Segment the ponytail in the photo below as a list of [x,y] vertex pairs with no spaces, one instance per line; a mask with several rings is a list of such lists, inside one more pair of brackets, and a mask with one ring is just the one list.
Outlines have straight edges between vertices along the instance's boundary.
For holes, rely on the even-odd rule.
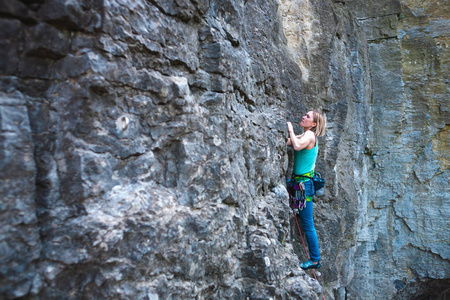
[[317,137],[319,136],[323,136],[325,134],[326,126],[326,119],[319,111],[315,110],[313,110],[313,122],[317,123],[316,124],[316,126],[310,129],[312,130]]

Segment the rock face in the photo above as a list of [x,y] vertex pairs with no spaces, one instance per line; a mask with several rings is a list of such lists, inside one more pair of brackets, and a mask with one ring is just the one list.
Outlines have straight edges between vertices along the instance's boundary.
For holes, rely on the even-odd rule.
[[[449,255],[448,244],[449,195],[448,120],[448,11],[438,9],[430,2],[392,1],[381,7],[376,1],[277,0],[195,0],[147,1],[57,0],[27,1],[0,1],[0,186],[1,194],[0,265],[0,298],[59,299],[319,299],[322,292],[327,299],[406,298],[417,294],[430,295],[439,287],[448,286]],[[320,142],[318,169],[327,179],[327,193],[315,202],[315,217],[324,264],[318,283],[298,267],[300,260],[306,260],[284,186],[284,175],[289,171],[291,151],[286,150],[286,120],[296,122],[310,108],[320,109],[327,115],[328,133]]]
[[[328,162],[327,175],[336,178],[336,193],[331,192],[331,206],[319,202],[320,208],[316,212],[316,220],[327,267],[323,285],[335,299],[387,299],[436,298],[448,296],[449,260],[449,183],[449,125],[448,58],[449,9],[431,1],[391,1],[380,3],[373,1],[334,1],[351,14],[338,20],[355,19],[366,35],[355,39],[361,48],[367,40],[369,64],[359,64],[369,68],[346,68],[356,78],[353,90],[359,86],[355,103],[343,111],[352,114],[336,123],[346,131],[343,135],[335,134],[334,123],[327,134],[327,145],[331,150],[325,153],[324,161]],[[340,47],[340,55],[346,51],[355,53],[345,36],[350,31],[338,23],[338,29],[325,25],[327,21],[319,16],[324,10],[314,1],[285,1],[284,25],[289,46],[303,73],[304,86],[312,85],[313,94],[323,95],[327,89],[327,84],[316,83],[327,77],[327,65],[331,69],[336,68],[336,59],[326,61],[320,46],[329,34],[334,34],[344,41]],[[366,79],[360,75],[367,73],[370,79],[372,91],[367,89]],[[342,110],[331,109],[327,116],[331,121],[334,110],[342,115]],[[336,82],[333,83],[332,99],[336,99]],[[319,71],[311,76],[310,70],[315,68]],[[369,105],[363,103],[370,93]],[[345,84],[344,93],[352,90]]]
[[[450,276],[449,221],[450,217],[449,194],[449,106],[448,78],[449,74],[449,7],[435,1],[390,1],[380,8],[381,2],[368,5],[367,1],[349,2],[350,9],[363,26],[369,43],[371,76],[373,84],[372,108],[373,120],[370,141],[366,153],[372,161],[369,171],[366,203],[361,207],[355,247],[354,276],[347,289],[348,295],[373,295],[374,299],[390,297],[398,291],[401,299],[411,299],[411,295],[437,300],[436,290],[449,296],[448,280]],[[407,289],[422,286],[408,295]]]
[[286,190],[282,186],[287,165],[286,140],[286,102],[302,101],[301,72],[287,50],[277,3],[273,1],[246,2],[225,1],[82,1],[49,0],[40,2],[2,1],[1,36],[2,47],[1,84],[2,198],[1,273],[0,291],[2,298],[75,299],[194,299],[297,298],[318,299],[321,286],[298,268],[299,260],[293,249]]

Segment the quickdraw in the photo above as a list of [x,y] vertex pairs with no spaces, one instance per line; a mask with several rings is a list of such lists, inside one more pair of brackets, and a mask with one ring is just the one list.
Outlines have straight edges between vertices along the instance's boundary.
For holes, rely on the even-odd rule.
[[299,210],[303,210],[306,206],[307,197],[305,193],[305,188],[304,181],[308,180],[314,176],[314,170],[305,174],[299,175],[293,174],[290,180],[286,178],[287,188],[289,193],[290,205],[293,209]]
[[298,182],[293,178],[287,180],[287,186],[289,194],[290,205],[293,209],[302,210],[306,207],[306,199],[304,183],[302,182]]

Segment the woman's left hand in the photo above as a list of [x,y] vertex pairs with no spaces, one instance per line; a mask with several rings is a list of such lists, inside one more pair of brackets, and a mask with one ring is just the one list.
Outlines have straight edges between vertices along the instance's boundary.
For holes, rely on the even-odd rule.
[[291,132],[293,132],[293,127],[291,122],[287,122],[288,130],[289,134]]

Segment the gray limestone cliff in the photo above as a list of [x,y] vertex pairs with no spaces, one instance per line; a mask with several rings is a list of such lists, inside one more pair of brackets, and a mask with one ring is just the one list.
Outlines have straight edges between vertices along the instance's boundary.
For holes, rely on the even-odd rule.
[[[448,135],[450,123],[449,65],[450,9],[447,1],[418,1],[406,0],[383,3],[356,1],[349,3],[350,9],[363,26],[369,45],[370,68],[373,87],[372,106],[373,121],[370,140],[366,153],[371,158],[371,166],[367,180],[369,187],[359,216],[354,257],[355,274],[347,289],[350,294],[371,294],[376,300],[398,293],[398,299],[443,299],[450,294],[450,245],[449,218],[450,214],[449,165],[450,152]],[[414,290],[419,283],[423,288]]]
[[[443,299],[450,294],[449,192],[449,6],[436,1],[290,0],[80,0],[0,0],[0,299],[323,299]],[[284,185],[284,176],[290,172],[292,151],[286,148],[286,121],[292,121],[297,132],[300,116],[313,107],[323,111],[328,120],[327,135],[321,139],[317,169],[327,180],[326,195],[316,199],[314,216],[322,254],[322,269],[317,273],[318,282],[298,267],[306,259]]]

